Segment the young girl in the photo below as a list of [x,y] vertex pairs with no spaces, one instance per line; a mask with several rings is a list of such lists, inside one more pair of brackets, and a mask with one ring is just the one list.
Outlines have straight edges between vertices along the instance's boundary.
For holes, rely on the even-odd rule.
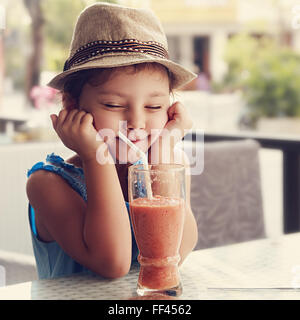
[[[157,145],[159,139],[154,139],[151,133],[155,129],[180,130],[183,138],[185,128],[190,130],[192,123],[182,104],[177,102],[170,106],[170,93],[172,89],[179,87],[193,79],[196,75],[168,59],[166,38],[159,22],[150,10],[128,8],[116,5],[98,3],[85,9],[80,15],[74,32],[69,59],[66,61],[64,71],[53,79],[49,85],[62,91],[63,108],[58,115],[51,115],[53,127],[66,147],[74,151],[75,155],[66,161],[52,153],[47,158],[47,164],[39,162],[28,172],[27,193],[29,201],[29,213],[33,246],[40,278],[48,278],[85,271],[94,272],[104,277],[113,278],[120,277],[128,273],[132,262],[136,260],[138,252],[128,213],[128,200],[127,189],[128,167],[139,159],[126,159],[129,149],[118,137],[121,122],[123,133],[148,155],[150,163],[154,157],[160,161],[166,146]],[[183,236],[180,248],[181,263],[195,246],[197,239],[197,227],[189,202],[190,178],[187,174],[187,204]],[[109,140],[99,138],[97,131],[108,130],[116,135]],[[99,162],[99,149],[102,156],[111,161]],[[189,166],[183,153],[184,165]]]

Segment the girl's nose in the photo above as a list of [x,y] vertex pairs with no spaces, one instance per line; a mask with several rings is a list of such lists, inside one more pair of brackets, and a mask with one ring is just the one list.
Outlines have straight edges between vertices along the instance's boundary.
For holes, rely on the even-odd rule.
[[129,112],[127,119],[127,128],[130,129],[145,129],[146,127],[145,119],[144,115],[142,111],[134,110],[133,110]]

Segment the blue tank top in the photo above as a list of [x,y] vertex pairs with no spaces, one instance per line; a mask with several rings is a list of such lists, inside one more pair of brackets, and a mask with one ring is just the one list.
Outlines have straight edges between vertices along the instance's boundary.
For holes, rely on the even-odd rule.
[[[35,223],[35,213],[33,207],[29,204],[28,209],[29,219],[31,230],[31,236],[34,254],[37,266],[38,275],[40,279],[52,278],[69,275],[74,273],[83,272],[93,273],[92,272],[74,260],[66,253],[62,249],[57,242],[45,242],[40,239],[38,235]],[[83,169],[65,162],[63,158],[52,153],[46,157],[46,164],[42,162],[36,163],[27,173],[27,177],[28,177],[37,170],[43,170],[52,172],[59,175],[87,202],[87,195]],[[132,262],[137,262],[138,250],[134,235],[132,226],[130,221],[132,240]],[[125,201],[128,212],[129,214],[129,203]],[[140,159],[135,164],[141,163]]]

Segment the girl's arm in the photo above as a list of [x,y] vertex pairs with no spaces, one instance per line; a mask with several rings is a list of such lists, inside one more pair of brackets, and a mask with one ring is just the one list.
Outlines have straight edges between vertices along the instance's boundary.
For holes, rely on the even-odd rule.
[[114,266],[117,267],[116,274],[123,275],[129,271],[131,262],[131,234],[130,223],[122,191],[114,163],[101,165],[94,159],[83,162],[83,167],[85,174],[88,198],[87,204],[86,217],[84,221],[83,232],[84,241],[90,254],[97,256],[101,251],[101,259],[107,262],[111,272]]
[[[103,276],[113,278],[123,276],[129,271],[131,262],[131,234],[129,218],[118,177],[114,164],[99,164],[96,159],[96,151],[98,147],[107,145],[102,141],[96,143],[96,137],[92,131],[92,116],[85,117],[86,113],[72,111],[68,114],[64,109],[57,118],[52,120],[54,127],[65,145],[77,152],[81,156],[87,187],[87,203],[59,176],[53,173],[41,171],[36,172],[30,176],[27,185],[27,192],[29,200],[36,212],[38,230],[42,231],[48,241],[55,240],[65,252],[82,265]],[[82,123],[86,126],[85,130],[81,127]],[[77,120],[81,117],[86,119]],[[76,128],[71,129],[72,125]]]

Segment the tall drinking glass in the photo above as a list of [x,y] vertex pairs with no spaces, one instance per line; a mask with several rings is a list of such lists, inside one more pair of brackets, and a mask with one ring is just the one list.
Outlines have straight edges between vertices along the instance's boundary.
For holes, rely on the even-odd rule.
[[160,293],[173,296],[179,296],[182,292],[182,287],[179,272],[178,264],[180,260],[179,251],[182,238],[183,228],[185,216],[185,170],[184,166],[176,164],[164,164],[160,165],[150,165],[146,170],[143,165],[134,165],[129,168],[128,185],[128,189],[130,209],[130,215],[139,252],[138,260],[140,264],[140,269],[137,288],[137,292],[140,296],[156,293]]

